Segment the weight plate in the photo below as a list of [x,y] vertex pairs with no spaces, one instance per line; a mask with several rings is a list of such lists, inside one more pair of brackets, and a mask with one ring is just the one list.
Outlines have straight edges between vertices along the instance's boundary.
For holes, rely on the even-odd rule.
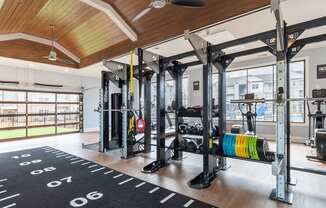
[[234,158],[235,156],[235,148],[236,136],[234,133],[232,136],[232,150],[231,154]]
[[251,137],[247,136],[245,138],[244,146],[244,150],[245,158],[249,158],[249,150],[247,149],[249,149],[248,145],[249,147],[249,138]]
[[236,137],[236,142],[235,146],[236,156],[239,157],[239,146],[240,136],[242,135],[238,134]]
[[254,140],[254,149],[253,147],[254,151],[254,158],[252,159],[259,160],[260,160],[257,149],[257,137],[255,137]]

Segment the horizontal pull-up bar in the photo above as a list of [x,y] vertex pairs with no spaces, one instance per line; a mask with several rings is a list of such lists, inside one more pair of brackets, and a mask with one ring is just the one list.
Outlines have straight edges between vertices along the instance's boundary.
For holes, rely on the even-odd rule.
[[[219,44],[211,46],[210,47],[211,51],[215,52],[221,50],[235,46],[263,40],[274,37],[276,36],[276,32],[275,30],[271,30],[269,31],[263,32],[258,34],[249,36],[234,40]],[[296,24],[288,27],[288,33],[290,34],[295,32],[309,29],[326,25],[326,17],[321,17],[323,18],[320,18],[305,22]],[[197,53],[193,50],[185,53],[173,56],[168,57],[164,59],[164,62],[167,63],[178,60],[188,57],[193,56]]]

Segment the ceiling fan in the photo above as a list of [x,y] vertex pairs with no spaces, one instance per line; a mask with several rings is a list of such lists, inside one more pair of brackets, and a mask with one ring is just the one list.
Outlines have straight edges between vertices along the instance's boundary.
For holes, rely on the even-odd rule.
[[[51,34],[51,50],[50,50],[48,55],[40,57],[40,58],[44,59],[46,59],[51,62],[59,62],[65,64],[76,65],[76,63],[70,60],[65,58],[61,58],[57,56],[57,52],[55,50],[55,46],[54,48],[55,41],[54,32],[55,26],[51,24],[50,26]],[[25,57],[28,59],[39,59],[39,58],[33,57]]]
[[55,52],[54,42],[55,44],[54,30],[55,26],[54,25],[50,25],[51,33],[52,44],[51,45],[51,49],[48,55],[47,56],[43,56],[42,58],[46,58],[48,61],[55,62],[59,62],[67,64],[77,64],[72,61],[68,59],[60,58],[58,57],[56,51]]
[[178,6],[188,7],[193,8],[200,8],[205,6],[205,0],[152,0],[150,4],[144,9],[135,16],[132,20],[134,22],[138,20],[146,14],[153,9],[160,9],[166,6],[166,4],[172,4]]

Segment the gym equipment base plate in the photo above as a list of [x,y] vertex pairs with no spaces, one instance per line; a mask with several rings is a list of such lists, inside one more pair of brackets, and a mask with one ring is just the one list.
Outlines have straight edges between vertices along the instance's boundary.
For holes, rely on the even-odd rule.
[[211,183],[215,178],[216,177],[216,173],[215,172],[208,175],[201,173],[193,179],[187,183],[192,188],[199,189],[203,189],[209,187]]
[[285,194],[285,198],[283,199],[278,198],[276,195],[276,189],[273,189],[270,195],[270,199],[273,200],[285,203],[291,205],[293,204],[293,192],[286,192]]
[[146,173],[152,173],[156,172],[160,169],[168,165],[168,163],[163,163],[160,161],[155,161],[142,168],[141,172]]

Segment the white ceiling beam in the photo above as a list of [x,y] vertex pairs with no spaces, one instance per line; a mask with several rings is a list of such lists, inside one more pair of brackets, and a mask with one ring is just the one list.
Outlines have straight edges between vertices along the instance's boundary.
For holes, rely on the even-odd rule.
[[119,14],[111,5],[101,0],[79,0],[82,2],[88,5],[105,13],[127,36],[130,40],[134,41],[134,42],[138,40],[138,36],[137,34],[131,27]]
[[[9,34],[0,34],[0,42],[3,41],[8,41],[13,40],[22,39],[38,43],[45,45],[52,46],[52,40],[47,39],[23,33],[11,33]],[[80,58],[74,54],[70,51],[60,44],[58,42],[54,41],[54,47],[69,57],[73,60],[78,63],[80,63]]]
[[6,0],[0,0],[0,11],[2,7],[5,1]]

